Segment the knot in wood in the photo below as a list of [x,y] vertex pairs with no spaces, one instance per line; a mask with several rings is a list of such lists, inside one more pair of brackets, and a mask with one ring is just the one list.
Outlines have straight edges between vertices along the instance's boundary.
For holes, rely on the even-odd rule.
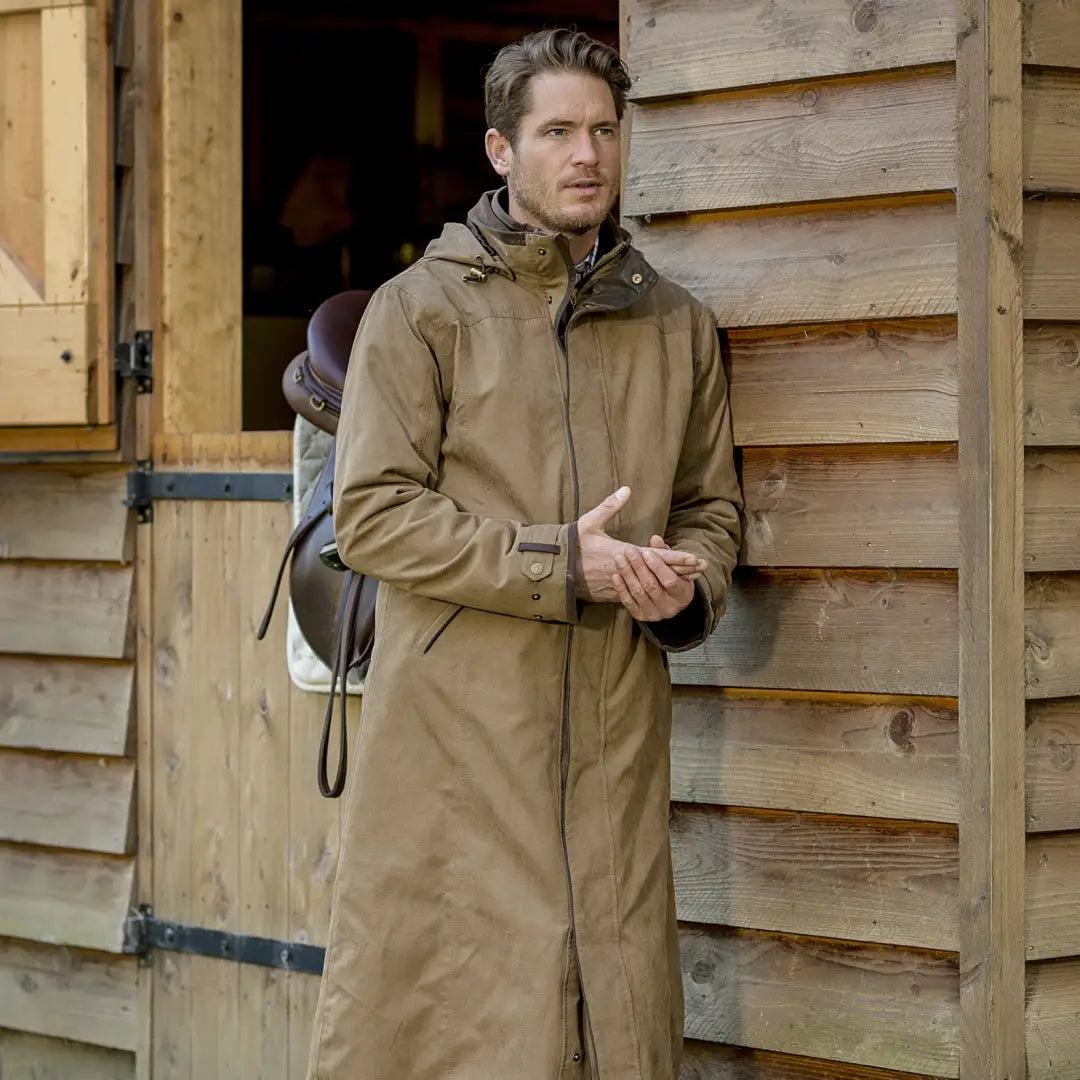
[[861,33],[866,33],[871,31],[876,27],[878,19],[877,5],[871,0],[865,0],[856,5],[853,11],[852,21],[855,29]]
[[1060,771],[1067,772],[1074,768],[1076,757],[1074,744],[1053,739],[1048,741],[1047,747],[1051,764]]
[[698,960],[693,966],[690,973],[693,981],[700,984],[707,983],[711,981],[715,972],[715,964],[706,960]]
[[1080,341],[1077,337],[1063,336],[1058,339],[1057,343],[1059,351],[1058,361],[1061,366],[1072,368],[1080,367]]
[[900,709],[894,713],[890,719],[888,727],[888,735],[890,740],[896,748],[906,753],[913,753],[915,749],[913,736],[915,725],[914,715],[910,709]]

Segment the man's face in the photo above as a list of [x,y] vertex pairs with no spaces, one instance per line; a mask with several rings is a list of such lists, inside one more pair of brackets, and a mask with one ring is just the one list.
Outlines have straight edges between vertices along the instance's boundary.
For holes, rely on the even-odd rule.
[[507,179],[513,216],[549,232],[582,236],[605,221],[618,195],[621,177],[619,126],[611,91],[604,80],[588,74],[557,72],[534,76],[530,83],[531,107],[520,123],[514,147],[500,133],[488,132],[488,154],[496,171]]

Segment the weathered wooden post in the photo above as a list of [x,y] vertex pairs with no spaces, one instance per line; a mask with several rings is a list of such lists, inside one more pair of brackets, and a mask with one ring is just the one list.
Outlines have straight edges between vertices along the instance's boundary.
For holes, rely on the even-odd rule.
[[1080,794],[1071,775],[1080,734],[1080,298],[1080,66],[1080,4],[1066,0],[746,0],[623,0],[624,39],[635,83],[624,209],[650,259],[706,301],[731,333],[731,396],[748,506],[744,563],[725,624],[706,648],[671,665],[677,683],[673,831],[692,1077],[882,1080],[897,1073],[978,1080],[1080,1076],[1080,835]]

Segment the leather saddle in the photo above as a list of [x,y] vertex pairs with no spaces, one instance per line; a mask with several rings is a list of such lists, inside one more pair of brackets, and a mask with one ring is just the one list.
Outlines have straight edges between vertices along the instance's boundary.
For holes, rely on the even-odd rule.
[[[373,646],[377,580],[348,569],[337,555],[332,512],[336,441],[317,481],[307,509],[288,540],[257,640],[262,640],[267,632],[286,567],[290,570],[289,589],[297,624],[313,651],[331,671],[331,684],[320,744],[317,775],[319,790],[325,797],[336,798],[343,792],[347,765],[346,679],[353,670],[365,676]],[[343,388],[353,341],[371,292],[355,290],[334,295],[318,307],[309,320],[306,349],[290,362],[283,377],[283,392],[292,409],[322,430],[336,437]],[[334,703],[340,696],[340,721],[338,763],[334,783],[328,780],[328,756],[332,730]]]

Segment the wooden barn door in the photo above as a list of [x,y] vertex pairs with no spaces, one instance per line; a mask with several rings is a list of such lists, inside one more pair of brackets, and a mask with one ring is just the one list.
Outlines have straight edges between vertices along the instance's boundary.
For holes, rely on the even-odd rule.
[[[111,215],[113,178],[111,100],[113,78],[108,3],[56,5],[38,0],[11,0],[0,5],[0,368],[0,428],[108,425],[115,415],[110,342],[113,228]],[[45,450],[66,444],[64,430],[40,436],[34,446]],[[19,441],[9,433],[0,438],[0,452]]]

